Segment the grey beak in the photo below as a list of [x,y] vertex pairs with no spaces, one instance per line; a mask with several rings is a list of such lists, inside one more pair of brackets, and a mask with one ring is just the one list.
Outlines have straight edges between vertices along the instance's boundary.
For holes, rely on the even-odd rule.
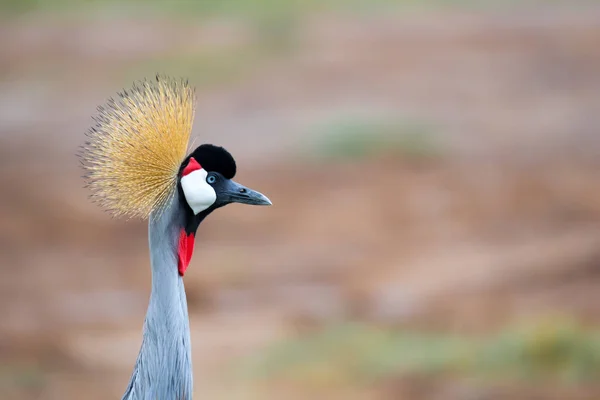
[[227,193],[230,202],[240,203],[244,204],[253,205],[263,205],[268,206],[273,204],[266,196],[259,192],[248,188],[241,185],[234,181],[230,181],[227,189]]

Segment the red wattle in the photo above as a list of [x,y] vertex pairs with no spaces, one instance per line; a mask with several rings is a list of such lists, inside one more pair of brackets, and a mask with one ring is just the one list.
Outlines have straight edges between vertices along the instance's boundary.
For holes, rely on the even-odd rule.
[[190,157],[190,159],[188,163],[182,172],[182,176],[185,176],[194,171],[199,170],[202,168],[200,164],[193,158],[195,157]]
[[189,265],[193,252],[194,247],[195,239],[194,233],[187,234],[183,228],[180,234],[178,248],[178,269],[180,277],[184,275]]

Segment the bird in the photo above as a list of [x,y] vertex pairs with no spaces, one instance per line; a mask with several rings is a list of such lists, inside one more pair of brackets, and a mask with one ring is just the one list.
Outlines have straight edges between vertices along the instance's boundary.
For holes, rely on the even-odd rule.
[[86,131],[86,139],[77,152],[84,171],[83,177],[92,201],[116,217],[147,219],[151,275],[151,291],[143,327],[141,344],[129,382],[121,400],[191,400],[193,395],[193,376],[188,308],[183,279],[193,254],[196,232],[201,222],[215,210],[232,203],[265,206],[273,204],[266,196],[233,180],[236,173],[236,163],[231,153],[223,147],[208,143],[199,145],[190,152],[190,139],[196,106],[196,92],[187,80],[161,75],[137,81],[97,108],[93,126]]

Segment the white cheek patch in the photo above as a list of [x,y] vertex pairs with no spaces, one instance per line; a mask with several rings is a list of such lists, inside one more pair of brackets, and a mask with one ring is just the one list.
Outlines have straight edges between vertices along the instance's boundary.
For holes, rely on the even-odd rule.
[[197,214],[213,205],[216,199],[216,191],[206,182],[207,172],[203,168],[189,173],[181,178],[181,184],[186,201],[195,214]]

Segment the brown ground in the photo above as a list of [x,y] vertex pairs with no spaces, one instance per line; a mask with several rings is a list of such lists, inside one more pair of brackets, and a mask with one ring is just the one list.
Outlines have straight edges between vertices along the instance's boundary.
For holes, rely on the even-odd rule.
[[[566,388],[520,384],[490,386],[454,379],[402,376],[373,388],[311,389],[281,384],[236,383],[224,371],[228,364],[301,327],[346,318],[464,332],[488,332],[513,322],[551,314],[568,315],[591,324],[600,324],[600,198],[599,171],[600,41],[599,9],[427,15],[416,16],[346,17],[325,16],[304,21],[298,32],[300,45],[290,55],[269,57],[233,83],[208,87],[201,97],[198,125],[206,129],[206,141],[220,141],[240,157],[240,181],[269,195],[275,205],[268,209],[227,208],[212,217],[200,227],[196,253],[186,278],[191,312],[196,394],[198,398],[499,399],[591,399],[600,394],[594,387]],[[169,56],[169,42],[184,38],[204,38],[182,42],[177,51],[186,54],[221,46],[246,46],[246,27],[217,23],[200,28],[161,21],[66,23],[31,20],[3,24],[0,42],[4,52],[0,98],[0,212],[0,356],[0,389],[11,399],[118,398],[126,384],[137,352],[150,282],[144,223],[112,220],[87,202],[71,152],[82,139],[93,106],[114,91],[116,86],[105,82],[153,55]],[[444,142],[444,155],[430,160],[374,158],[325,163],[301,157],[289,149],[317,140],[304,132],[332,116],[354,114],[396,119],[405,116],[434,122]],[[108,33],[121,29],[124,33],[148,32],[128,41],[115,41]]]

